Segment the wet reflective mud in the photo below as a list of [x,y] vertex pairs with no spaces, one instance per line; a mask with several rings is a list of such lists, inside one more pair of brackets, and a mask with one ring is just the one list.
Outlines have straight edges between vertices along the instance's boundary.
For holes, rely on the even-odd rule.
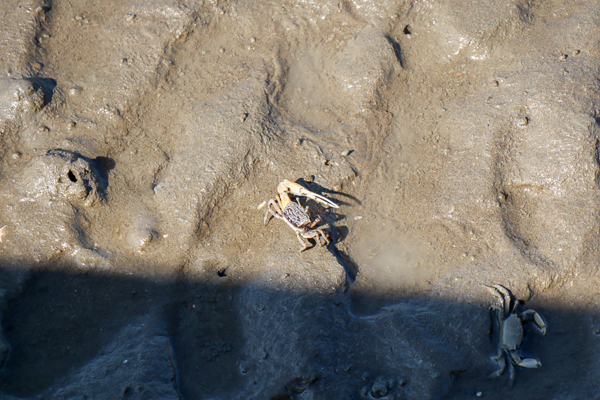
[[[598,300],[599,219],[598,156],[600,15],[594,2],[407,1],[393,2],[222,2],[153,0],[135,4],[74,1],[7,1],[0,5],[0,160],[0,398],[249,399],[598,398],[600,307]],[[299,252],[297,237],[287,224],[275,219],[265,226],[263,202],[274,198],[280,181],[288,179],[341,205],[336,210],[308,201],[310,215],[328,225],[332,244]],[[500,284],[522,301],[517,312],[537,311],[548,327],[546,335],[527,322],[518,355],[541,360],[541,368],[515,368],[514,387],[508,372],[489,379],[501,366],[492,358],[503,343],[488,310],[500,300],[485,287]]]

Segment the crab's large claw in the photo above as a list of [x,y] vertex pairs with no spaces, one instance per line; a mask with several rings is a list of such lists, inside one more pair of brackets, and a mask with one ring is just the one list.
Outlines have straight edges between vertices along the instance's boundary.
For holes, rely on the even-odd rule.
[[522,363],[516,364],[521,367],[526,368],[532,368],[532,369],[536,368],[540,368],[542,365],[541,361],[538,360],[534,358],[523,358],[521,362]]
[[523,358],[518,354],[518,350],[510,352],[510,356],[516,365],[520,367],[533,369],[542,367],[542,362],[535,358]]
[[542,333],[542,335],[545,335],[547,330],[545,321],[543,319],[536,311],[532,310],[525,310],[521,315],[522,320],[525,322],[532,320]]
[[310,191],[301,185],[290,181],[286,179],[278,185],[278,192],[281,193],[289,192],[296,196],[303,196],[312,199],[326,207],[340,208],[339,206],[329,199],[325,197]]

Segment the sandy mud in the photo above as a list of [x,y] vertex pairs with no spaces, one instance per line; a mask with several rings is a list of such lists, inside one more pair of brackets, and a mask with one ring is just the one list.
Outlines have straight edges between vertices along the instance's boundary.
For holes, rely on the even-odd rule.
[[[0,346],[0,397],[10,399],[346,399],[597,398],[600,378],[600,186],[600,11],[594,1],[320,1],[185,1],[101,2],[45,0],[6,0],[0,6]],[[320,218],[332,244],[302,248],[292,229],[280,219],[265,220],[265,201],[275,198],[282,179],[288,179],[339,204],[336,210],[301,197],[312,219]],[[501,311],[502,295],[492,285],[502,285],[514,306]]]

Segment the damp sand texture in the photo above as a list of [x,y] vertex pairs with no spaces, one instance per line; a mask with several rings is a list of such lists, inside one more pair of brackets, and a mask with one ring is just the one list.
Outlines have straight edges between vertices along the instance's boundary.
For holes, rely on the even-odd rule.
[[[189,1],[99,2],[51,0],[4,0],[0,12],[0,397],[14,399],[349,399],[594,398],[599,396],[600,324],[599,231],[600,12],[595,1],[508,2],[504,1],[256,1]],[[286,178],[341,205],[333,210],[301,197],[312,219],[320,218],[333,242],[328,246],[313,246],[300,254],[297,235],[280,219],[264,224],[265,209],[256,206],[277,196],[277,185]],[[502,368],[498,345],[509,343],[489,309],[500,301],[486,286],[506,287],[519,303],[504,315],[540,315],[547,329],[545,336],[533,323],[525,323],[517,352],[539,368]]]

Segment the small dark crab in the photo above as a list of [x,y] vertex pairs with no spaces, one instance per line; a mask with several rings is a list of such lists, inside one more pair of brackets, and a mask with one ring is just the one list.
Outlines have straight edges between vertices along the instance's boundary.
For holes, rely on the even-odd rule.
[[544,336],[546,332],[546,324],[540,315],[535,310],[526,310],[519,314],[518,308],[523,302],[516,299],[509,289],[500,285],[495,285],[489,286],[485,285],[486,288],[501,300],[501,306],[495,304],[490,306],[490,311],[495,313],[496,320],[498,324],[498,352],[493,358],[499,365],[498,370],[489,377],[498,377],[504,373],[508,362],[508,368],[511,388],[513,384],[515,376],[515,365],[524,368],[538,368],[543,365],[537,358],[522,358],[520,354],[520,348],[524,341],[525,337],[525,332],[523,325],[532,320]]
[[303,247],[300,251],[301,252],[308,248],[308,239],[313,239],[321,246],[330,244],[327,231],[329,225],[316,226],[321,222],[319,216],[313,221],[308,214],[308,206],[302,207],[298,197],[307,197],[314,200],[326,207],[331,207],[338,208],[338,205],[327,198],[312,192],[297,183],[292,182],[288,180],[284,180],[278,186],[276,199],[272,199],[267,202],[267,208],[264,219],[264,225],[268,223],[270,214],[277,218],[282,219],[295,231],[297,236]]

